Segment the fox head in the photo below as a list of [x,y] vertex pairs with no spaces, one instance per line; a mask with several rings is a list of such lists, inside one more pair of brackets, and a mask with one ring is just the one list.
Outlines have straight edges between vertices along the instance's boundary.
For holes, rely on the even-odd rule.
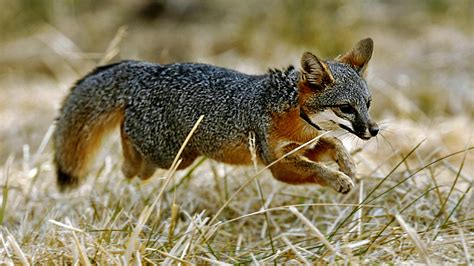
[[341,128],[346,130],[362,139],[369,139],[377,135],[379,130],[378,126],[371,118],[369,114],[369,110],[371,102],[371,95],[364,77],[365,72],[373,51],[373,43],[372,39],[368,38],[358,42],[352,50],[341,56],[333,60],[323,61],[316,56],[309,52],[304,53],[301,60],[301,70],[298,84],[299,90],[301,117],[313,125],[325,129],[330,129]]

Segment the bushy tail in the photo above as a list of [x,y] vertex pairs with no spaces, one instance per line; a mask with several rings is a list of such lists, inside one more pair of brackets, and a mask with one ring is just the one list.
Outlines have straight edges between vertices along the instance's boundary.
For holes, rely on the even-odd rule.
[[58,118],[56,122],[56,127],[54,135],[54,141],[55,155],[54,162],[57,172],[57,183],[60,190],[63,191],[76,187],[82,182],[88,171],[89,165],[100,145],[104,135],[119,125],[123,121],[124,111],[124,104],[121,95],[122,93],[120,87],[117,83],[114,68],[121,63],[98,68],[81,80],[78,81],[64,101]]

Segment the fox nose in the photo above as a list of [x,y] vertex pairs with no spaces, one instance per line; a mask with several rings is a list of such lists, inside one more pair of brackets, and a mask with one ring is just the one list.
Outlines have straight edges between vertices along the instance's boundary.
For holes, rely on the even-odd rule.
[[371,127],[369,130],[369,131],[371,135],[372,136],[376,136],[378,134],[379,130],[378,126],[374,126],[376,127]]
[[379,131],[379,129],[378,125],[374,122],[370,121],[372,122],[369,122],[369,132],[371,135],[373,137],[377,135]]

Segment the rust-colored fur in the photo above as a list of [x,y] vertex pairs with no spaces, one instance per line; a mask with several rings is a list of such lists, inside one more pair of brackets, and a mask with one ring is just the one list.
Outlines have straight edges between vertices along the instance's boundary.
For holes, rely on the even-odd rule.
[[[61,137],[60,145],[56,145],[56,153],[55,160],[56,164],[60,166],[58,170],[58,174],[67,175],[73,177],[68,181],[64,180],[66,185],[73,187],[78,185],[80,181],[78,177],[85,175],[90,163],[90,159],[93,158],[101,144],[104,136],[111,131],[116,128],[118,124],[122,121],[124,116],[123,109],[119,108],[102,115],[94,120],[88,120],[84,118],[85,121],[76,121],[73,126],[68,128]],[[57,159],[61,157],[61,161]]]
[[239,165],[250,165],[252,162],[251,154],[249,150],[248,146],[245,146],[242,144],[238,145],[228,145],[230,146],[224,148],[218,153],[214,155],[214,159],[225,163]]
[[[271,167],[272,174],[277,179],[284,182],[292,184],[313,183],[319,184],[325,186],[329,185],[335,188],[337,191],[345,193],[349,191],[353,185],[349,177],[354,177],[354,165],[350,157],[345,150],[341,142],[334,137],[322,136],[316,143],[303,148],[303,149],[284,158]],[[272,129],[270,135],[270,146],[273,152],[274,158],[281,158],[286,154],[318,136],[321,133],[315,128],[300,117],[300,105],[292,110],[281,116],[274,116],[272,119]],[[298,84],[300,103],[302,103],[314,92],[304,80]],[[331,159],[338,163],[339,167],[342,172],[334,171],[319,162]],[[343,172],[349,176],[344,175]]]

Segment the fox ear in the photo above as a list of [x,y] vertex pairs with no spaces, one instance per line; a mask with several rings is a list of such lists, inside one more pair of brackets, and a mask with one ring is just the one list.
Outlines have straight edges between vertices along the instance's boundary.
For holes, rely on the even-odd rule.
[[373,41],[371,38],[367,38],[360,41],[356,44],[352,50],[343,55],[336,58],[335,60],[343,63],[348,64],[354,68],[358,73],[363,75],[366,69],[373,52]]
[[313,54],[309,52],[305,52],[301,58],[301,62],[302,72],[301,81],[313,86],[319,86],[323,87],[330,84],[334,82],[334,79],[327,65],[323,61],[319,59]]

